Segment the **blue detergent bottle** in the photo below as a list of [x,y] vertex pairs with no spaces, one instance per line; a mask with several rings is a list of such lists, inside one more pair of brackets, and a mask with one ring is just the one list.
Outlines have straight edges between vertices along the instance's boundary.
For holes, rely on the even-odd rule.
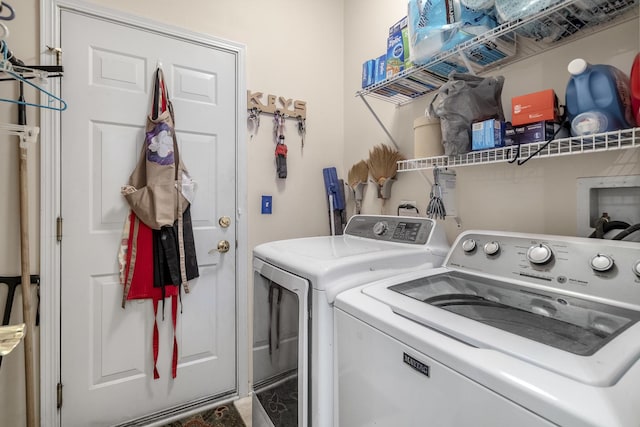
[[591,65],[583,59],[578,58],[569,63],[568,70],[571,75],[566,91],[566,100],[567,118],[571,124],[572,135],[577,136],[617,130],[633,127],[635,123],[632,112],[631,105],[629,78],[621,71],[613,66],[601,64]]

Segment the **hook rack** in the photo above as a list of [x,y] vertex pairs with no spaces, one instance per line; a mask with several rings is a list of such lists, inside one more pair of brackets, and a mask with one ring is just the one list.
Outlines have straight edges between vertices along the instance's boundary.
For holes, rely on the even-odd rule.
[[267,101],[266,106],[262,101],[263,93],[247,91],[247,110],[254,112],[258,114],[264,113],[269,114],[280,114],[283,118],[306,119],[306,102],[269,94],[267,97]]

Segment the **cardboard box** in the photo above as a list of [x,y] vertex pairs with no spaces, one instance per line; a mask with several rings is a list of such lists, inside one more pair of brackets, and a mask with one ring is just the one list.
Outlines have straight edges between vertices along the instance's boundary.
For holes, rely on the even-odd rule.
[[386,78],[388,79],[398,74],[404,70],[404,50],[402,38],[402,34],[399,32],[390,35],[387,41],[386,68]]
[[387,64],[387,74],[386,78],[390,78],[411,67],[412,65],[409,59],[409,46],[408,23],[408,18],[405,16],[389,28],[389,36],[387,42],[387,54],[386,58]]
[[380,83],[386,79],[386,54],[384,54],[375,59],[375,62],[374,83]]
[[515,38],[513,41],[497,38],[492,41],[488,41],[469,49],[467,53],[468,59],[478,66],[479,70],[487,66],[503,60],[514,55],[516,51]]
[[362,70],[362,88],[365,88],[373,84],[375,80],[375,60],[371,59],[363,63]]
[[433,65],[427,67],[425,68],[445,81],[447,81],[450,73],[452,72],[461,73],[468,73],[469,69],[465,66],[453,58],[448,58],[447,60],[441,61]]
[[542,91],[528,94],[512,98],[512,125],[517,126],[544,121],[558,121],[559,114],[558,107],[558,99],[553,89],[549,89]]
[[408,18],[409,17],[405,16],[389,28],[389,37],[398,32],[402,34],[403,48],[403,52],[404,68],[407,69],[413,65],[409,59],[410,55],[409,35],[408,30]]
[[[520,126],[508,126],[505,132],[505,146],[540,142],[544,142],[552,138],[559,124],[551,121],[542,121]],[[556,138],[562,138],[567,136],[567,132],[557,135]]]
[[472,123],[472,151],[496,148],[504,146],[505,127],[505,122],[494,119],[491,119],[480,122]]

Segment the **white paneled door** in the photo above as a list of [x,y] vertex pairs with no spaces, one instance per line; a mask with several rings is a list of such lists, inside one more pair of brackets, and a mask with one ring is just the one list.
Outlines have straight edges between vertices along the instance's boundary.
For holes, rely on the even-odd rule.
[[[236,280],[235,263],[236,159],[238,80],[236,54],[209,45],[105,19],[65,10],[60,15],[61,41],[65,70],[62,93],[70,108],[62,114],[62,195],[61,208],[64,225],[61,247],[61,377],[63,387],[62,426],[67,427],[105,426],[119,423],[200,399],[232,393],[236,390]],[[171,378],[172,337],[170,301],[167,305],[164,321],[159,311],[159,379],[154,381],[152,351],[153,312],[151,300],[130,301],[124,310],[120,304],[123,290],[119,282],[117,256],[123,225],[128,209],[120,193],[136,163],[143,140],[145,120],[150,108],[154,71],[158,64],[162,65],[175,112],[177,134],[182,157],[191,175],[197,182],[197,194],[191,210],[201,277],[191,282],[191,292],[182,296],[182,313],[178,313],[177,332],[179,356],[177,378]],[[231,242],[231,251],[224,253],[212,251],[222,239]],[[230,226],[222,227],[222,216],[231,218]]]

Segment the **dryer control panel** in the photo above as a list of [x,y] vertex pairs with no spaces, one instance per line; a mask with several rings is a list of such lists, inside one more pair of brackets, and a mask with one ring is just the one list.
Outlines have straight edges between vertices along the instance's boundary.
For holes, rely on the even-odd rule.
[[351,218],[347,225],[344,233],[348,235],[389,242],[405,243],[420,245],[426,245],[430,237],[435,226],[435,222],[432,219],[417,217],[378,216],[357,215]]

